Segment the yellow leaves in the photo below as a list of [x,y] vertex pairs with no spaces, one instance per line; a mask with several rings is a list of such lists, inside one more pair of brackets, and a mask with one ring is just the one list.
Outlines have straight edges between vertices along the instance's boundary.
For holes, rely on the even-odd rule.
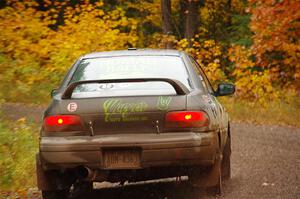
[[19,118],[17,121],[17,123],[19,123],[24,124],[26,121],[26,117],[21,117],[23,118]]
[[263,105],[267,103],[271,100],[275,100],[279,97],[278,93],[272,84],[270,72],[269,70],[264,70],[260,69],[260,70],[254,68],[255,66],[254,62],[250,60],[251,50],[247,49],[240,46],[232,46],[229,51],[229,60],[233,62],[235,67],[234,71],[233,71],[232,75],[236,80],[235,85],[236,83],[236,94],[238,98],[250,101],[254,103],[259,103]]
[[178,41],[175,41],[177,50],[183,50],[193,55],[200,65],[205,71],[210,80],[215,84],[219,82],[223,81],[227,78],[221,68],[221,61],[220,61],[222,58],[221,45],[216,43],[214,40],[207,40],[201,41],[199,35],[196,35],[194,39],[192,39],[192,48],[188,48],[188,43],[187,39],[183,39]]
[[241,14],[245,12],[246,2],[242,0],[231,0],[231,6],[232,10],[234,10],[236,12]]
[[185,39],[179,40],[177,44],[178,48],[178,50],[183,50],[187,48],[188,46],[188,41],[185,37]]
[[97,1],[95,4],[95,7],[99,7],[98,8],[103,6],[104,4],[102,0],[101,1]]
[[[161,9],[160,4],[161,6],[161,0],[154,0],[150,2],[146,1],[139,1],[138,3],[134,3],[128,2],[126,3],[129,9],[130,8],[136,9],[139,10],[142,14],[143,12],[145,16],[142,17],[138,19],[140,22],[142,24],[150,22],[151,23],[158,27],[162,26],[161,25]],[[178,1],[176,0],[172,0],[172,6],[175,6],[175,1]]]
[[[93,5],[87,2],[73,9],[70,7],[65,7],[65,25],[58,27],[56,31],[49,29],[49,24],[57,22],[54,19],[59,10],[60,3],[59,1],[57,9],[51,9],[47,14],[41,11],[37,11],[33,8],[17,7],[6,7],[0,10],[0,59],[3,55],[7,61],[0,63],[0,68],[1,74],[0,79],[1,83],[0,88],[6,94],[6,98],[15,99],[22,98],[30,100],[30,98],[45,92],[58,85],[66,71],[77,58],[82,55],[94,51],[101,51],[127,48],[129,44],[135,47],[138,40],[137,33],[137,21],[126,17],[124,11],[120,8],[107,12],[101,9],[103,2],[100,1]],[[43,95],[47,99],[48,95]],[[38,100],[45,100],[41,98]]]
[[[127,14],[122,8],[118,6],[108,11],[101,0],[91,4],[89,0],[82,0],[81,3],[71,5],[69,1],[56,1],[44,0],[47,11],[37,11],[34,6],[35,0],[22,1],[8,0],[10,6],[0,9],[0,58],[6,60],[0,62],[1,82],[0,89],[12,96],[22,95],[28,97],[28,93],[42,92],[56,86],[73,61],[81,55],[93,51],[98,51],[122,49],[132,46],[143,46],[157,48],[163,48],[165,43],[171,43],[176,49],[188,52],[194,56],[206,72],[214,84],[228,78],[232,81],[236,81],[238,90],[237,94],[239,98],[255,101],[274,98],[276,92],[272,84],[279,79],[290,87],[300,87],[300,49],[299,40],[295,31],[300,23],[289,24],[289,28],[286,35],[277,26],[273,32],[270,28],[264,28],[264,24],[275,26],[268,16],[260,16],[260,13],[255,13],[256,20],[268,19],[259,23],[252,23],[252,28],[257,34],[254,40],[255,44],[250,50],[240,46],[235,46],[225,50],[225,45],[210,39],[206,39],[212,29],[222,35],[222,26],[217,26],[227,22],[228,15],[225,11],[227,0],[214,1],[210,0],[205,1],[205,5],[201,7],[200,15],[202,25],[198,29],[199,34],[192,40],[192,48],[186,39],[177,40],[174,36],[148,33],[150,28],[143,26],[147,23],[153,26],[161,27],[161,17],[160,0],[146,1],[140,1],[136,4],[123,0],[119,0],[127,10]],[[244,1],[238,0],[231,0],[232,10],[243,13]],[[179,0],[172,0],[172,13],[179,13]],[[130,8],[141,15],[135,18],[128,18]],[[279,17],[276,17],[279,27],[286,27],[287,21],[278,21]],[[54,30],[50,29],[55,24],[62,24]],[[276,51],[278,48],[282,53],[278,55]],[[63,18],[63,23],[56,20]],[[272,39],[265,39],[271,35]],[[290,19],[288,14],[285,19]],[[4,85],[12,85],[10,88]]]
[[211,47],[216,44],[215,43],[213,40],[207,40],[205,41],[204,42],[204,47],[207,48]]
[[205,21],[209,20],[210,17],[210,13],[208,8],[206,7],[202,7],[200,11],[200,15],[202,20]]
[[204,6],[201,6],[200,11],[200,19],[202,23],[206,26],[215,25],[216,23],[220,23],[221,21],[226,23],[229,20],[230,14],[227,9],[228,9],[228,0],[217,0],[219,1],[213,0],[206,0]]
[[104,16],[104,14],[105,14],[103,10],[99,10],[97,14],[99,14],[97,15],[101,17]]
[[221,81],[226,79],[224,74],[222,70],[221,69],[221,65],[219,63],[215,62],[214,63],[210,63],[206,66],[204,68],[205,71],[207,76],[208,76],[211,81],[215,84]]

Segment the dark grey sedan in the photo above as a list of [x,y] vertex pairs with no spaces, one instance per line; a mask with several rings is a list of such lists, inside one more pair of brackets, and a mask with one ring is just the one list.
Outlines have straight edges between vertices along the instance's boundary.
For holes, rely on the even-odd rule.
[[230,177],[230,127],[228,114],[217,99],[218,96],[233,94],[235,90],[234,85],[227,83],[219,84],[216,92],[212,87],[208,79],[194,58],[184,52],[173,50],[140,50],[133,49],[129,50],[93,53],[80,57],[68,72],[59,89],[52,91],[52,101],[45,112],[41,132],[39,153],[37,157],[37,180],[44,199],[55,199],[71,197],[91,191],[93,182],[109,181],[114,182],[131,182],[179,176],[188,176],[192,186],[211,187],[220,195],[222,188],[222,180]]

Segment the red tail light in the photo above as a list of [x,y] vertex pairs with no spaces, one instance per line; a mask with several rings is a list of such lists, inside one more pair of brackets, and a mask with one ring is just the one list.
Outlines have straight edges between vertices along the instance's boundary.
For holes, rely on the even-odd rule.
[[49,116],[44,119],[44,127],[45,131],[49,131],[50,132],[55,131],[53,132],[64,131],[69,131],[80,130],[82,129],[82,125],[81,118],[77,115],[57,115],[53,116]]
[[170,112],[166,114],[165,123],[165,127],[168,128],[197,128],[210,125],[209,124],[209,120],[208,116],[205,112],[201,111],[180,111],[176,112]]

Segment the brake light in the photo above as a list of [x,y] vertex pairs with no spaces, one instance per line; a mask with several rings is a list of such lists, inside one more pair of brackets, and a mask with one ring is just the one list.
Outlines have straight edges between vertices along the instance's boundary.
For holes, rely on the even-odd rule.
[[209,120],[208,116],[205,112],[201,111],[179,111],[175,112],[170,112],[166,114],[165,123],[165,127],[168,128],[197,128],[210,125],[209,124]]
[[62,131],[68,131],[81,130],[82,125],[81,118],[77,115],[56,115],[54,116],[49,116],[44,119],[44,127],[45,131],[55,131],[53,132]]

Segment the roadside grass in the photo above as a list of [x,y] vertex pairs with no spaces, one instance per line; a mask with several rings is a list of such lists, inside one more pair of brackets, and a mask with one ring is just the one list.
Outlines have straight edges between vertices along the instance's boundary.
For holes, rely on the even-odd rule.
[[300,128],[300,101],[299,97],[294,97],[287,101],[274,100],[274,101],[267,102],[263,105],[258,103],[252,102],[245,102],[237,100],[233,98],[225,98],[220,98],[222,103],[226,108],[229,113],[231,120],[235,122],[246,122],[258,124],[283,125],[293,126]]
[[8,121],[0,120],[0,175],[1,173],[0,182],[0,198],[27,198],[27,191],[28,189],[36,186],[35,171],[35,155],[38,149],[38,127],[35,125],[27,122],[25,118],[22,118],[16,121]]

